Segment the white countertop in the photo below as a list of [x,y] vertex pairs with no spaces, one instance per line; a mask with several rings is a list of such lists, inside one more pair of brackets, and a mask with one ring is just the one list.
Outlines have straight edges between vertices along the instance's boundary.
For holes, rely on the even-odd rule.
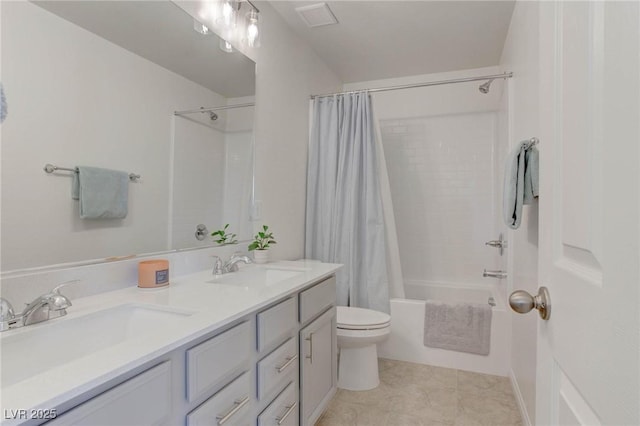
[[[171,351],[186,343],[222,327],[250,313],[298,291],[311,283],[334,273],[342,265],[307,261],[269,263],[266,268],[280,267],[300,271],[298,275],[269,285],[259,284],[244,285],[215,283],[210,270],[195,273],[172,279],[171,284],[166,288],[146,290],[133,287],[74,300],[65,317],[4,332],[2,338],[27,332],[37,327],[46,327],[55,322],[60,323],[92,313],[126,304],[152,305],[194,313],[175,324],[139,337],[69,362],[9,386],[2,388],[0,412],[22,409],[51,409],[154,359]],[[240,265],[241,273],[266,267],[258,265]],[[13,424],[2,415],[2,424]],[[30,354],[45,357],[47,354]],[[80,340],[76,343],[82,345]]]

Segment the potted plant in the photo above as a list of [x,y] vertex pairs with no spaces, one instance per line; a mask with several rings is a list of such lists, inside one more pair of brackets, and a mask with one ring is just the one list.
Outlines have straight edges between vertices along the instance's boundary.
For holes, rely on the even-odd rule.
[[259,231],[254,237],[253,241],[249,244],[248,249],[250,251],[254,251],[254,255],[255,263],[262,264],[267,263],[269,259],[268,250],[271,244],[276,244],[276,241],[274,240],[273,233],[269,231],[268,225],[263,225],[262,231]]
[[227,233],[227,230],[230,224],[226,224],[223,228],[212,233],[211,236],[216,238],[214,241],[220,245],[225,245],[238,243],[236,239],[235,240],[236,234],[234,233]]

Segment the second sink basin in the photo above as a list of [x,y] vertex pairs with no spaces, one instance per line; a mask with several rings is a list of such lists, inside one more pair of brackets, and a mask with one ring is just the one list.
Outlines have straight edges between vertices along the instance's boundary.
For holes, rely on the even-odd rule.
[[218,284],[243,285],[264,285],[269,286],[280,282],[300,275],[304,273],[304,271],[298,270],[280,269],[271,267],[255,267],[242,270],[240,272],[230,273],[218,276],[207,282]]
[[51,320],[34,326],[28,326],[12,335],[10,331],[0,341],[2,346],[1,359],[2,378],[1,383],[2,388],[9,386],[66,363],[97,352],[128,340],[141,337],[149,333],[161,331],[165,327],[187,317],[192,314],[148,305],[134,304],[127,304],[103,310],[83,316],[69,319],[64,318]]

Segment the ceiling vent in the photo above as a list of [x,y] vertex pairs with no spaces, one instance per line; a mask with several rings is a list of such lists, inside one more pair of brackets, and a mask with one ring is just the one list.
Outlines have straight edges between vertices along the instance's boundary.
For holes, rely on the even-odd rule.
[[314,5],[299,7],[295,9],[308,27],[316,27],[328,25],[337,24],[338,22],[336,18],[326,3],[319,3]]

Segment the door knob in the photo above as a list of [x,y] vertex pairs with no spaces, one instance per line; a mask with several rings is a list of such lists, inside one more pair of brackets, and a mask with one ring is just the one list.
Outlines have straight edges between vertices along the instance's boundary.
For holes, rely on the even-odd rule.
[[523,290],[515,290],[509,297],[509,303],[513,311],[520,313],[528,313],[534,308],[538,310],[540,316],[543,320],[547,320],[550,318],[551,308],[550,298],[548,290],[546,287],[540,287],[537,295],[533,296]]

